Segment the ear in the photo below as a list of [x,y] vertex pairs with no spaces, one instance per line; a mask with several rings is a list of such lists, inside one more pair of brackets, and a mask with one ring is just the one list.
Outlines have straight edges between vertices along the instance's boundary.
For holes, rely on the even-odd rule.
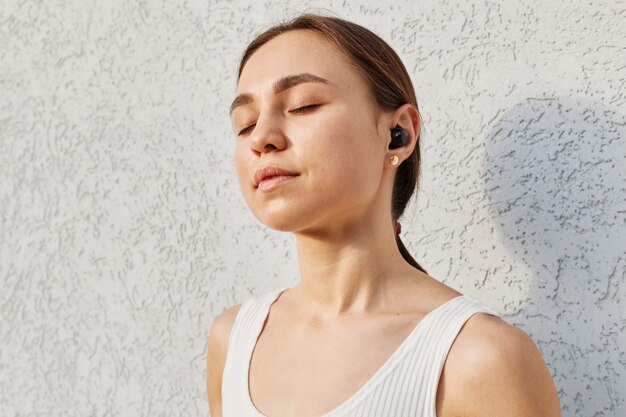
[[[394,149],[389,151],[400,158],[400,163],[410,156],[418,142],[421,125],[421,118],[416,107],[410,103],[406,103],[393,111],[392,116],[389,120],[391,121],[391,125],[389,127],[389,132],[395,127],[401,127],[409,133],[409,141],[406,146]],[[388,136],[389,143],[391,140],[391,136]]]

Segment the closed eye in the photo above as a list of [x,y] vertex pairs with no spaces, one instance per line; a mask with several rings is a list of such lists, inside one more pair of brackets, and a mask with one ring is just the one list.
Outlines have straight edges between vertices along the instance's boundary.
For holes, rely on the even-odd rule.
[[[303,106],[289,111],[290,113],[294,113],[298,114],[305,113],[309,111],[311,111],[320,106],[320,104],[311,104],[309,105]],[[244,135],[254,128],[255,124],[246,127],[239,131],[238,136]]]
[[246,133],[250,130],[256,125],[254,124],[251,125],[246,127],[240,131],[239,130],[238,136],[240,136]]
[[290,109],[290,113],[304,113],[313,109],[319,106],[319,104],[311,104],[309,105],[308,105],[291,110]]

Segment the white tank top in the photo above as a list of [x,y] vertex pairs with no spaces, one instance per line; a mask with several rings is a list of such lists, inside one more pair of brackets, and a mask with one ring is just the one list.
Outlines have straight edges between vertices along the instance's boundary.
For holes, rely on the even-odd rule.
[[[442,304],[427,314],[416,326],[388,359],[360,389],[344,402],[321,417],[436,417],[436,396],[439,380],[448,351],[464,323],[475,313],[484,313],[499,317],[496,312],[480,304],[477,300],[466,295],[460,295]],[[245,301],[240,308],[231,331],[222,382],[222,417],[267,417],[257,409],[251,399],[248,383],[249,367],[253,351],[272,304],[287,287]]]

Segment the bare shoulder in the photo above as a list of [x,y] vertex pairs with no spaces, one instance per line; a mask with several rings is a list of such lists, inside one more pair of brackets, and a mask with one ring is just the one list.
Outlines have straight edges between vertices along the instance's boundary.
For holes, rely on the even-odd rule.
[[237,315],[242,304],[238,304],[227,308],[214,319],[209,332],[209,343],[213,341],[215,345],[220,346],[226,349],[228,344],[230,333]]
[[222,417],[221,396],[222,378],[228,347],[229,340],[231,331],[241,304],[237,304],[226,309],[214,319],[209,332],[207,346],[207,361],[206,386],[211,416],[218,417]]
[[512,417],[532,416],[541,417],[562,417],[557,391],[549,370],[537,346],[527,333],[497,317],[482,313],[476,313],[468,319],[458,334],[448,354],[441,377],[437,400],[437,408],[441,410],[440,417],[485,417],[506,415]]

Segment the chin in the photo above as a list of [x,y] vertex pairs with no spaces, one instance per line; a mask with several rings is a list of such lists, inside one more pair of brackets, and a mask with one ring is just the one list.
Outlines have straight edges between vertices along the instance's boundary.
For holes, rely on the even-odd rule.
[[268,227],[274,230],[284,232],[289,232],[295,230],[297,227],[297,222],[294,215],[292,209],[290,214],[288,211],[290,210],[282,210],[269,213],[265,211],[261,213],[254,213],[256,218],[262,223]]
[[280,223],[272,223],[264,221],[263,224],[269,228],[275,231],[282,232],[291,232],[295,229],[292,224]]

